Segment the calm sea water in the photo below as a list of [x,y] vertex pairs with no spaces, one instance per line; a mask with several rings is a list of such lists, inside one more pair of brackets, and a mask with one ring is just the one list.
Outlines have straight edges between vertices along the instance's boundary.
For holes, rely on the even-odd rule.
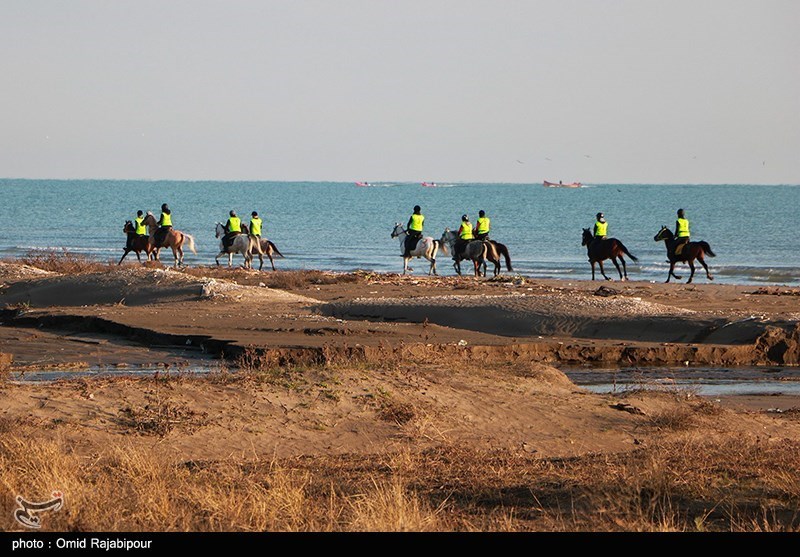
[[[169,203],[176,228],[195,236],[199,254],[186,254],[187,265],[212,265],[220,244],[214,235],[215,222],[224,222],[231,208],[244,218],[256,209],[265,221],[265,233],[287,257],[276,261],[278,269],[365,270],[394,273],[402,270],[399,241],[389,237],[395,222],[405,223],[417,203],[426,215],[425,234],[439,238],[446,227],[456,228],[465,212],[474,223],[481,208],[492,218],[492,237],[508,245],[516,273],[535,278],[591,279],[591,272],[581,240],[582,227],[591,227],[598,211],[604,212],[609,223],[609,235],[620,239],[640,261],[628,268],[631,280],[664,281],[667,271],[665,243],[652,240],[662,224],[674,229],[676,209],[684,207],[692,226],[692,239],[708,241],[718,257],[708,259],[717,283],[800,285],[800,242],[798,238],[800,186],[597,184],[578,189],[543,188],[541,184],[494,184],[458,183],[426,188],[417,183],[382,183],[360,188],[353,183],[315,182],[222,182],[0,179],[0,258],[25,256],[30,250],[60,248],[106,261],[118,261],[125,243],[121,225],[140,209],[158,215],[161,203]],[[439,274],[455,275],[449,256],[439,255]],[[415,274],[424,274],[428,265],[417,260]],[[708,282],[701,273],[696,282]],[[161,260],[171,262],[171,253]],[[689,273],[685,265],[678,270]]]

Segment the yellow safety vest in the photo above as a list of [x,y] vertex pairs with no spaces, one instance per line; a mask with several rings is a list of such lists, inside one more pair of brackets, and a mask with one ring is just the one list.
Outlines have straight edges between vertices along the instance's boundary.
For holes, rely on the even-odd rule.
[[423,228],[424,216],[416,213],[411,215],[409,229],[409,230],[418,232],[422,232]]
[[241,221],[239,217],[229,217],[227,225],[227,229],[229,233],[236,232],[241,232]]
[[490,219],[487,217],[479,217],[477,221],[477,234],[488,234],[490,227]]
[[260,236],[261,232],[262,224],[262,219],[258,217],[255,217],[250,219],[250,234],[257,236]]
[[608,222],[603,222],[598,221],[595,223],[594,236],[600,236],[605,237],[607,234],[607,230]]
[[147,233],[146,227],[144,223],[144,217],[135,217],[135,233],[138,235],[146,235]]
[[171,214],[165,213],[162,212],[160,217],[159,226],[172,226],[171,218]]
[[677,237],[690,237],[689,225],[689,221],[684,218],[677,218]]
[[474,239],[471,225],[467,222],[462,222],[459,231],[459,238],[463,240],[470,240]]

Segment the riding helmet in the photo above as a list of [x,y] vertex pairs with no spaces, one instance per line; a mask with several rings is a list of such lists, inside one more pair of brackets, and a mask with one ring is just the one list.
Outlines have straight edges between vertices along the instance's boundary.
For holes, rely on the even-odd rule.
[[461,220],[463,221],[467,221],[469,220],[467,215],[465,213],[463,216],[462,214]]
[[479,216],[482,217],[486,216],[485,215],[485,211],[484,210],[480,210],[479,212]]
[[167,204],[165,202],[163,205],[162,203],[161,210],[164,211],[169,210],[169,208]]
[[603,218],[604,216],[605,215],[601,212],[600,212],[598,213],[597,214],[597,218]]
[[231,210],[229,214],[231,217],[235,217],[236,215],[235,211],[233,210]]
[[258,215],[259,214],[255,211],[254,211],[250,214],[254,217],[257,217]]
[[679,209],[677,212],[678,216],[681,217],[684,215],[684,209]]
[[421,207],[418,205],[416,205],[413,210],[415,211],[413,212],[417,212],[421,211]]
[[140,210],[137,211],[137,216],[142,216],[143,214],[144,213]]

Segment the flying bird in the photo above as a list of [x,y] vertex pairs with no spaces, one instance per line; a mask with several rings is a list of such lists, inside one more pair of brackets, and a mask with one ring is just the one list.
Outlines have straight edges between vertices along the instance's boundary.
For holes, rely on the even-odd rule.
[[552,159],[547,157],[545,157],[545,160],[552,161]]
[[516,162],[520,164],[524,164],[524,162],[517,159]]

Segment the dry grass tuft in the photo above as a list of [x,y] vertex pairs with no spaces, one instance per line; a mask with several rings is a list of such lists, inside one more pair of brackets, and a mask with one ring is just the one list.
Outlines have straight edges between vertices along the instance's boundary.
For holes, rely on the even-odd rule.
[[116,268],[109,263],[102,263],[86,256],[73,253],[66,248],[62,248],[58,250],[52,249],[35,249],[31,250],[24,256],[19,259],[21,263],[47,271],[64,274],[78,274],[103,271]]

